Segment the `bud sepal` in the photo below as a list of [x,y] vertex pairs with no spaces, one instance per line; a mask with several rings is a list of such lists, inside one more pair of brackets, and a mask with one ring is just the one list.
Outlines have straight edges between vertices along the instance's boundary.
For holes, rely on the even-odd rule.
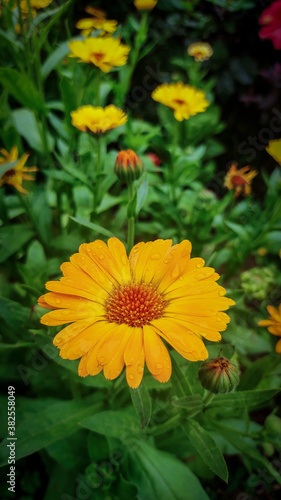
[[198,373],[199,379],[203,387],[214,394],[225,393],[230,392],[235,389],[239,382],[239,370],[238,365],[234,362],[229,361],[227,358],[219,357],[210,359],[202,363]]

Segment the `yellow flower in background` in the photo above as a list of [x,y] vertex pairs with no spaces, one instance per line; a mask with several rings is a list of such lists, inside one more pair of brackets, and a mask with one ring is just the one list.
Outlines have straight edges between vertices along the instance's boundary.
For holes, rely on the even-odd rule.
[[105,33],[112,33],[116,31],[117,27],[117,21],[115,20],[109,20],[102,18],[86,18],[79,20],[76,25],[76,28],[80,29],[83,36],[87,36],[92,32],[96,30],[102,30],[101,35]]
[[137,9],[140,10],[149,10],[153,9],[156,5],[158,1],[159,0],[134,0],[134,4]]
[[186,240],[172,247],[172,240],[158,240],[146,243],[142,242],[134,246],[128,258],[123,244],[116,238],[110,238],[107,244],[100,240],[82,244],[77,253],[61,266],[63,277],[58,281],[46,282],[46,288],[50,291],[38,299],[39,306],[53,310],[41,317],[41,323],[51,326],[69,324],[54,337],[54,343],[60,350],[60,356],[64,359],[81,359],[78,370],[80,376],[97,375],[102,369],[106,378],[112,380],[119,376],[125,364],[127,381],[130,387],[137,388],[142,380],[145,362],[152,376],[160,382],[167,382],[171,375],[171,361],[169,353],[161,338],[165,340],[185,358],[192,361],[204,360],[209,356],[201,337],[213,341],[219,341],[221,337],[220,332],[225,330],[230,319],[224,312],[235,302],[225,296],[226,290],[216,283],[219,276],[212,267],[204,267],[204,260],[200,258],[190,258],[191,243]]
[[266,148],[265,148],[268,153],[272,156],[277,163],[281,166],[281,139],[273,139],[275,140],[271,140]]
[[245,196],[248,196],[251,192],[251,184],[253,179],[258,173],[257,171],[253,170],[250,166],[246,166],[240,169],[237,168],[237,163],[233,162],[230,167],[227,173],[224,181],[224,185],[230,190],[235,189],[235,197],[237,197],[241,194],[244,193]]
[[209,59],[213,54],[213,50],[210,44],[205,42],[195,42],[190,45],[189,46],[187,50],[188,54],[193,57],[196,61],[201,62]]
[[155,89],[152,93],[152,98],[157,101],[173,109],[176,120],[181,121],[184,119],[188,119],[192,116],[196,115],[197,113],[204,112],[209,105],[209,103],[204,92],[192,86],[183,84],[182,82],[177,82],[179,83],[162,84]]
[[109,72],[112,68],[125,65],[127,60],[130,49],[127,45],[123,45],[120,40],[112,37],[101,37],[88,38],[83,41],[75,41],[69,42],[68,46],[71,51],[70,57],[78,57],[82,62],[91,63],[100,68],[104,72]]
[[[30,7],[37,10],[46,8],[47,7],[51,4],[53,0],[30,0]],[[27,0],[21,0],[20,3],[20,8],[22,13],[26,18],[28,15],[28,11],[29,9]]]
[[77,128],[85,132],[92,132],[96,134],[103,133],[120,126],[125,124],[127,121],[127,116],[123,110],[115,107],[114,105],[110,105],[104,108],[100,107],[95,107],[90,105],[86,105],[79,108],[71,113],[72,120],[72,124]]
[[257,251],[258,254],[262,257],[267,255],[268,251],[266,248],[262,247],[260,247]]
[[[259,326],[266,326],[269,332],[273,335],[281,337],[281,304],[280,304],[278,309],[277,309],[270,305],[266,307],[270,316],[268,320],[263,320],[258,323]],[[277,341],[276,348],[276,352],[280,354],[281,354],[281,338]]]
[[17,161],[17,163],[3,174],[0,179],[0,188],[5,184],[11,185],[21,193],[28,193],[22,186],[23,180],[28,180],[33,181],[36,179],[31,176],[27,175],[26,172],[33,172],[38,171],[38,167],[25,167],[25,164],[30,154],[24,153],[19,160],[18,157],[18,148],[15,146],[13,146],[9,154],[9,152],[2,148],[0,150],[2,157],[0,157],[0,168],[6,164],[11,163]]

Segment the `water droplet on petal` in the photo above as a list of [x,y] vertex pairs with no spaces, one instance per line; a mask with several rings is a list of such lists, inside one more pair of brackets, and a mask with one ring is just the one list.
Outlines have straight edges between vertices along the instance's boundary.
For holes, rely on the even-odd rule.
[[159,253],[155,253],[153,254],[152,254],[150,258],[153,260],[159,260],[161,256]]
[[158,369],[162,369],[163,367],[164,366],[160,363],[157,363],[156,366]]
[[131,380],[135,379],[133,378],[135,377],[131,374],[127,377]]
[[217,321],[221,322],[220,321],[222,320],[221,317],[217,316]]
[[180,269],[178,265],[176,265],[171,274],[172,278],[175,279],[179,277],[180,273]]
[[219,290],[218,294],[219,292],[219,296],[224,296],[225,295],[225,291],[223,290]]
[[100,356],[98,360],[99,362],[101,365],[103,363],[105,358],[102,356],[101,358]]
[[127,258],[123,255],[121,259],[123,265],[126,265],[127,263]]
[[170,258],[165,258],[167,259],[164,259],[163,263],[166,264],[168,264],[170,260]]
[[202,265],[198,263],[196,266],[198,268],[202,267],[200,266]]
[[140,249],[139,247],[135,246],[133,249],[134,254],[135,253],[138,253]]
[[99,254],[99,256],[98,256],[100,260],[103,260],[104,259],[104,255],[103,254]]
[[141,374],[143,373],[144,369],[140,364],[137,368],[138,373]]
[[62,303],[61,302],[61,301],[58,297],[56,300],[57,305],[58,304]]
[[203,273],[202,273],[198,275],[199,280],[200,279],[204,279],[205,278],[205,274]]

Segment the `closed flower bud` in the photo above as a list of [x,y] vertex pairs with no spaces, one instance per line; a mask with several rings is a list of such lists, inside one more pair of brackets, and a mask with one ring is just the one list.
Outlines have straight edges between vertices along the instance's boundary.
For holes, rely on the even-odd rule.
[[202,363],[198,373],[199,379],[203,387],[214,394],[230,392],[238,385],[239,381],[239,370],[237,364],[228,360],[228,359],[221,357],[210,359]]
[[127,182],[131,182],[138,179],[142,175],[143,171],[143,164],[137,154],[133,150],[127,149],[129,150],[124,150],[120,151],[117,157],[114,167],[114,172],[117,176],[120,181]]
[[281,431],[281,420],[278,416],[271,414],[273,415],[270,415],[266,418],[264,426],[266,430],[269,434],[280,435]]

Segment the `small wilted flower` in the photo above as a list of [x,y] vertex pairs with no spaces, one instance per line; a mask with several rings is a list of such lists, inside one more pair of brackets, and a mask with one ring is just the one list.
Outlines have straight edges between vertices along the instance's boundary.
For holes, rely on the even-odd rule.
[[0,179],[0,187],[6,184],[12,186],[20,192],[26,194],[27,190],[23,188],[22,184],[23,180],[33,181],[36,179],[26,173],[38,171],[38,168],[34,166],[32,167],[25,167],[25,164],[30,154],[24,153],[18,160],[18,150],[17,146],[14,146],[9,153],[4,149],[0,149],[0,153],[3,155],[0,158],[0,166],[4,166],[10,163],[17,162],[13,167],[9,169],[4,173]]
[[276,269],[273,267],[268,266],[268,267],[259,268],[257,267],[247,270],[241,273],[241,285],[246,295],[250,298],[254,298],[258,300],[264,300],[268,295],[274,286],[276,282]]
[[[269,320],[263,320],[259,321],[258,325],[261,326],[265,326],[271,334],[276,336],[281,337],[281,304],[280,304],[278,309],[277,309],[270,305],[267,306],[267,310],[269,314],[270,315]],[[277,341],[276,348],[276,352],[280,354],[281,354],[281,338]]]
[[169,107],[174,110],[174,118],[179,121],[186,120],[200,112],[204,112],[209,105],[209,103],[204,92],[192,86],[183,84],[183,82],[176,82],[178,83],[164,84],[159,85],[152,93],[152,98],[157,101]]
[[99,134],[104,133],[117,127],[125,124],[127,120],[127,116],[122,109],[117,108],[113,105],[106,106],[105,108],[99,107],[95,107],[91,105],[86,105],[81,107],[76,110],[71,112],[72,124],[77,128],[82,131],[87,132],[91,132],[95,134]]
[[268,153],[272,156],[277,163],[281,166],[281,139],[273,139],[275,140],[271,140],[266,148],[265,148]]
[[229,361],[227,358],[220,357],[216,358],[210,359],[202,363],[198,373],[199,379],[203,387],[214,394],[230,392],[235,389],[239,382],[239,369],[236,363]]
[[213,50],[210,44],[205,42],[195,42],[188,46],[187,52],[190,56],[194,57],[195,61],[200,62],[210,59],[213,54]]
[[133,150],[129,149],[127,151],[123,150],[119,152],[114,166],[114,172],[120,181],[127,182],[131,182],[138,179],[142,175],[143,171],[143,164],[137,154]]
[[158,1],[159,0],[134,0],[134,4],[137,9],[140,10],[149,10],[153,9],[156,5]]
[[253,179],[258,173],[257,171],[253,170],[250,166],[246,166],[240,169],[237,168],[237,163],[233,162],[230,167],[227,173],[224,181],[224,185],[230,190],[235,189],[235,197],[238,197],[242,192],[246,196],[251,193],[251,184]]

